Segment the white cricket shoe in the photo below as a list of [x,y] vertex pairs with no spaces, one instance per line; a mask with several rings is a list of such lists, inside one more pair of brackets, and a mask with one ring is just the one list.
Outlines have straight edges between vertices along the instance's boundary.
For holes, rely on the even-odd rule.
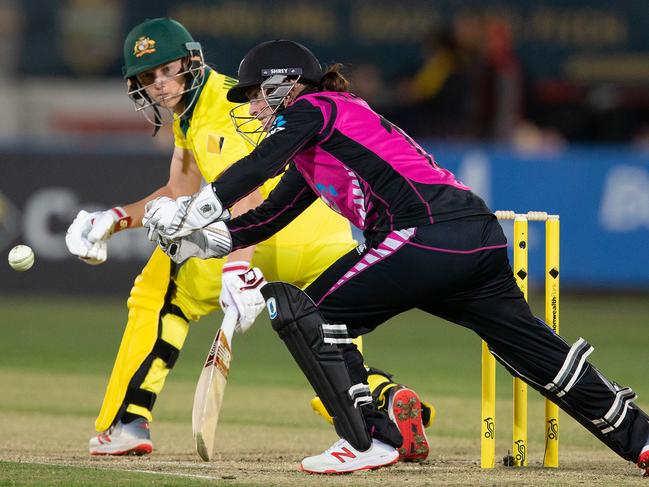
[[399,458],[399,452],[394,448],[376,439],[372,439],[372,446],[366,451],[357,451],[347,440],[341,439],[321,454],[303,459],[301,463],[301,470],[309,473],[328,474],[337,474],[348,473],[361,470],[375,469],[393,464],[397,462]]
[[151,453],[153,449],[150,437],[149,424],[147,420],[143,418],[125,424],[118,422],[108,430],[97,435],[89,440],[89,451],[91,455],[143,455]]

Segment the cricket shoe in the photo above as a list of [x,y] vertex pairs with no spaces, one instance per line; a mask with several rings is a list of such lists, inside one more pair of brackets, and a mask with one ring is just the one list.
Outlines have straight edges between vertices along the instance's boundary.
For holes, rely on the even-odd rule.
[[403,443],[398,449],[400,461],[421,462],[427,458],[429,453],[429,444],[424,429],[424,425],[422,419],[422,404],[420,399],[414,391],[405,387],[395,387],[390,392],[388,404],[388,414],[390,418],[398,427],[403,437]]
[[367,451],[357,451],[347,440],[341,439],[321,454],[305,458],[301,463],[301,470],[313,474],[341,474],[364,470],[376,469],[396,463],[399,457],[398,451],[394,448],[376,439],[372,439],[372,445]]
[[637,465],[640,468],[645,470],[643,477],[649,477],[649,445],[646,445],[643,449],[638,458]]
[[151,453],[153,449],[150,437],[149,424],[146,419],[141,418],[126,424],[118,422],[108,430],[97,435],[89,440],[89,451],[91,455],[112,455],[116,456],[127,455],[143,455]]

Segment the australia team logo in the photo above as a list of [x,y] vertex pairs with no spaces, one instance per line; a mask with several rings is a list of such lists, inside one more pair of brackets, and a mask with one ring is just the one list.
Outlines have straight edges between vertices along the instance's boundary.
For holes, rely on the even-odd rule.
[[156,52],[155,45],[156,41],[145,36],[141,36],[136,40],[134,45],[133,54],[138,58],[146,54],[152,53]]
[[275,133],[285,130],[286,121],[283,116],[284,115],[278,115],[273,122],[270,129],[268,132],[269,136],[274,134]]

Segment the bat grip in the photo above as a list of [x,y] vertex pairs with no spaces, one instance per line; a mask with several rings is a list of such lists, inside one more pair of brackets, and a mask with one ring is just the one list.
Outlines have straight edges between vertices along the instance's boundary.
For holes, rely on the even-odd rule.
[[230,308],[226,310],[221,326],[221,329],[224,335],[227,340],[228,344],[232,344],[232,339],[238,319],[238,314],[236,310]]

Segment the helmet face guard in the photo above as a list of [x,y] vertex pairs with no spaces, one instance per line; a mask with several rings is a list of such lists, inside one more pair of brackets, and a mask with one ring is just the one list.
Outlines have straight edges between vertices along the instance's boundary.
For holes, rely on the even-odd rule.
[[161,105],[161,102],[181,96],[185,103],[184,110],[177,116],[181,118],[188,113],[198,98],[199,89],[205,81],[205,66],[202,50],[199,43],[193,42],[187,42],[185,46],[187,50],[187,56],[182,58],[181,69],[175,74],[168,78],[173,79],[181,76],[185,77],[184,89],[180,92],[169,96],[159,101],[154,101],[148,94],[146,90],[154,84],[142,85],[137,75],[128,78],[127,82],[128,90],[127,94],[134,104],[136,112],[141,112],[148,122],[156,127],[156,132],[160,127],[173,123],[174,117],[173,109]]
[[[243,58],[238,69],[238,83],[228,89],[227,99],[231,102],[240,104],[229,112],[237,132],[256,147],[267,135],[274,133],[273,123],[276,114],[286,106],[287,97],[297,82],[318,87],[323,75],[322,68],[318,60],[308,48],[293,41],[282,39],[264,42],[252,48]],[[262,99],[266,107],[254,116],[249,114],[250,102],[257,102],[261,105]],[[254,99],[250,99],[250,90],[259,89],[259,95]]]
[[[261,84],[258,93],[258,97],[237,105],[230,111],[230,117],[236,130],[241,136],[255,147],[259,145],[272,128],[276,113],[285,108],[285,101],[293,88],[299,80],[301,75],[301,68],[292,68],[290,77],[284,74],[271,74],[272,70],[265,70],[262,74],[268,77]],[[258,102],[264,100],[265,107],[255,115],[250,115],[250,106],[252,102]]]

